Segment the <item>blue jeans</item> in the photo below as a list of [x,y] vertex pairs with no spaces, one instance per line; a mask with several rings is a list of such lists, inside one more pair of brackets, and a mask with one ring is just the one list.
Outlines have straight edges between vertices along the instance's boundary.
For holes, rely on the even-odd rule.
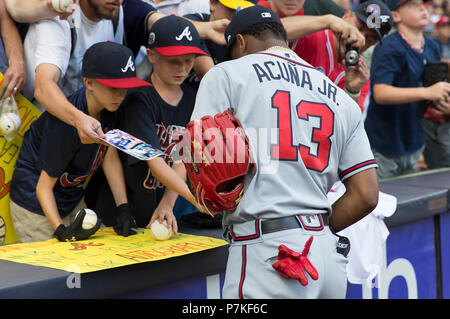
[[427,165],[430,169],[446,167],[450,167],[450,121],[442,122],[441,123],[432,121],[428,119],[423,119],[422,124],[424,133],[425,141],[424,158]]
[[393,177],[406,174],[413,173],[418,171],[417,164],[418,164],[418,160],[423,151],[424,146],[417,151],[411,154],[395,157],[391,157],[383,154],[373,149],[372,148],[373,153],[378,165],[377,174],[379,178]]

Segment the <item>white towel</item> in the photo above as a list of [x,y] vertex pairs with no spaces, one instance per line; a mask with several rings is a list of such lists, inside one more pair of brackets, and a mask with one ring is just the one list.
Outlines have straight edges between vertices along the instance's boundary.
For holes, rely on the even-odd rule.
[[[383,219],[392,215],[395,211],[397,207],[397,200],[394,196],[380,192],[378,204],[376,208],[368,215],[356,223],[350,226],[338,233],[339,235],[347,237],[350,241],[351,247],[348,257],[347,272],[347,277],[349,282],[355,284],[365,284],[372,285],[372,280],[379,274],[381,267],[384,263],[383,245],[389,235],[389,231],[384,223]],[[345,193],[345,187],[343,183],[339,181],[334,184],[327,196],[331,204],[333,203]]]

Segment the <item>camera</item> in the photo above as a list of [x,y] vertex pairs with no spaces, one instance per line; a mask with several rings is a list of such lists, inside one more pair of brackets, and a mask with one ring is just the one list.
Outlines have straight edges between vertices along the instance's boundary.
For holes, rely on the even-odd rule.
[[359,49],[355,47],[353,47],[349,44],[346,44],[345,53],[345,57],[346,65],[349,66],[354,66],[358,64],[359,58]]

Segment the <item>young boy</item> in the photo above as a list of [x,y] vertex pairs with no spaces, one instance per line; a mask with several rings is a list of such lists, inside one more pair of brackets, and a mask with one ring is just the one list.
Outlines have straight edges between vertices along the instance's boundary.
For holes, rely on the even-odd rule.
[[[147,56],[154,68],[149,80],[153,86],[130,90],[129,94],[125,100],[120,112],[119,128],[165,152],[165,158],[160,157],[147,161],[139,161],[125,154],[120,154],[124,169],[129,200],[132,212],[139,227],[149,227],[153,221],[157,219],[162,223],[164,219],[176,234],[177,222],[172,210],[179,194],[200,210],[201,210],[186,183],[186,174],[184,165],[181,161],[173,162],[170,156],[174,143],[172,133],[179,128],[184,127],[189,121],[195,101],[195,92],[188,86],[183,83],[192,68],[196,54],[206,55],[199,47],[201,38],[191,22],[183,18],[175,16],[167,16],[156,21],[150,30]],[[115,206],[109,187],[103,181],[97,201],[96,210],[107,226],[115,222],[108,212]]]
[[[21,242],[40,241],[50,239],[53,234],[61,241],[69,241],[86,239],[100,227],[100,220],[92,230],[82,230],[81,225],[82,214],[70,225],[66,227],[80,209],[86,207],[83,199],[85,182],[101,165],[113,190],[115,202],[120,213],[129,211],[122,168],[116,149],[98,144],[82,144],[75,128],[61,121],[46,111],[31,126],[25,135],[11,183],[11,213],[17,235]],[[80,89],[68,98],[78,109],[98,120],[105,131],[116,127],[117,111],[125,96],[128,88],[151,85],[136,77],[133,54],[130,49],[112,42],[100,42],[90,47],[86,52],[83,59],[82,72],[85,87]]]
[[377,172],[379,178],[391,177],[416,171],[418,160],[424,148],[424,137],[421,122],[424,115],[427,100],[444,103],[450,91],[450,84],[445,82],[439,82],[429,87],[420,87],[421,79],[426,62],[440,61],[440,54],[438,45],[432,40],[425,36],[423,32],[428,22],[428,14],[422,0],[390,0],[389,3],[397,30],[383,39],[383,45],[375,47],[372,59],[371,76],[372,95],[370,101],[365,126],[376,159],[379,165]]

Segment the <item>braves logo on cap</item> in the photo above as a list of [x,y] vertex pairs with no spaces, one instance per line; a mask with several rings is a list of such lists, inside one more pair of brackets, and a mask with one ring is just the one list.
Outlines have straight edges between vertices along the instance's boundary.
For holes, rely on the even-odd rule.
[[187,40],[192,41],[191,31],[189,30],[189,26],[186,26],[180,35],[176,36],[176,40],[179,41],[184,37],[188,38],[187,39]]
[[123,68],[121,68],[121,70],[123,73],[127,72],[128,69],[132,69],[130,70],[135,71],[135,68],[132,56],[130,56],[125,67]]
[[152,31],[149,35],[148,44],[150,45],[154,43],[156,39],[155,33],[153,32]]

